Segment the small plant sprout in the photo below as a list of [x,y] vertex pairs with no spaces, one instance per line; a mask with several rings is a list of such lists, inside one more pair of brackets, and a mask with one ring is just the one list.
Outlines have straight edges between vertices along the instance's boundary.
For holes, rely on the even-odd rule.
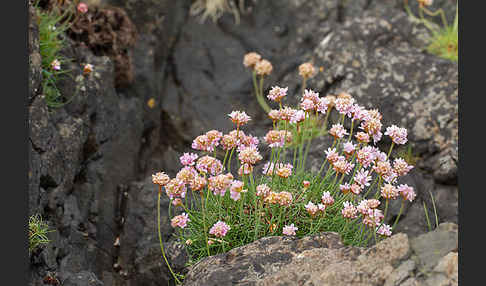
[[[410,17],[421,22],[432,34],[430,38],[430,43],[427,50],[431,53],[450,60],[457,62],[458,58],[458,2],[456,5],[456,14],[452,27],[447,22],[445,12],[440,8],[435,11],[432,11],[427,8],[433,4],[433,0],[416,0],[418,6],[419,18],[413,15],[409,6],[409,0],[404,0],[405,9]],[[442,28],[435,25],[429,20],[425,18],[425,15],[432,17],[440,16],[442,23]]]
[[47,236],[50,231],[47,223],[43,221],[41,215],[34,215],[29,218],[29,228],[28,232],[29,238],[29,254],[33,253],[37,249],[42,246],[49,243],[50,241]]
[[[307,87],[300,96],[298,106],[294,108],[283,104],[287,97],[288,87],[273,85],[266,98],[279,105],[277,109],[269,110],[268,115],[272,126],[261,139],[253,136],[245,128],[252,119],[244,111],[236,110],[226,115],[228,129],[223,131],[211,130],[196,137],[192,143],[193,153],[185,151],[180,158],[181,168],[173,178],[161,171],[153,175],[153,181],[159,188],[158,212],[160,217],[160,198],[163,189],[171,202],[170,206],[182,209],[183,214],[169,213],[171,224],[181,244],[185,245],[193,262],[252,242],[266,236],[282,235],[300,237],[326,231],[334,231],[341,234],[343,242],[349,245],[367,246],[391,235],[406,204],[414,200],[415,193],[412,187],[400,183],[400,179],[414,167],[401,158],[392,158],[393,146],[407,143],[407,130],[394,125],[384,128],[381,120],[383,115],[377,110],[364,108],[347,92],[323,96]],[[315,172],[308,170],[305,161],[314,131],[327,135],[333,143],[321,150],[319,171]],[[257,85],[256,76],[260,76],[260,83],[272,68],[257,53],[250,53],[245,56],[243,64],[252,70],[257,97],[264,98]],[[386,223],[391,219],[388,210],[390,200],[401,200],[402,207],[392,226]],[[316,73],[308,62],[299,69],[299,75],[304,79],[308,79]],[[376,144],[385,136],[393,141],[387,152],[381,151]],[[328,127],[327,118],[331,112],[336,112],[339,118]],[[161,249],[166,263],[168,263],[160,238]],[[168,266],[177,282],[179,277]],[[230,164],[236,165],[234,174]]]

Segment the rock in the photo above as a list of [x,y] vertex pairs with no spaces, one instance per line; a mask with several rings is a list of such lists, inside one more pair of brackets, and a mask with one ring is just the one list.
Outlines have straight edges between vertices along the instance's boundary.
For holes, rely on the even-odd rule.
[[458,233],[457,228],[454,230],[453,224],[447,223],[449,224],[442,224],[435,230],[411,239],[410,245],[419,260],[418,268],[423,272],[429,271],[435,267],[440,259],[450,252],[455,250],[457,253],[458,245]]
[[415,268],[415,263],[414,261],[409,259],[404,262],[397,268],[393,270],[393,271],[388,277],[385,282],[384,286],[389,286],[402,285],[402,283],[410,277],[412,273]]
[[32,102],[34,98],[38,95],[41,87],[42,75],[42,60],[40,55],[39,46],[39,29],[37,23],[37,15],[33,6],[29,3],[29,28],[28,37],[29,67],[29,102]]
[[78,273],[70,275],[63,279],[62,285],[71,286],[103,286],[104,284],[91,272],[90,272],[83,271]]
[[449,252],[446,256],[442,257],[430,276],[426,281],[426,285],[442,286],[451,285],[458,285],[458,252]]

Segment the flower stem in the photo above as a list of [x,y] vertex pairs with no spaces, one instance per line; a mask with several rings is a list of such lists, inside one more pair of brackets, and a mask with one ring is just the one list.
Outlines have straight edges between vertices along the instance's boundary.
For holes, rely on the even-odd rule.
[[166,257],[162,241],[161,231],[160,222],[160,208],[161,190],[162,186],[159,186],[158,201],[157,205],[158,221],[158,230],[159,242],[161,249],[162,254],[168,268],[175,280],[177,284],[181,284],[180,280],[177,277],[170,266],[170,265]]

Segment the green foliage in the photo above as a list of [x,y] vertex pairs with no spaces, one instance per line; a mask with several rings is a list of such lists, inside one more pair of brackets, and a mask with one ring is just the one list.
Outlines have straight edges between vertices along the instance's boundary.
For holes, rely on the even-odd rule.
[[31,253],[39,247],[46,244],[50,242],[46,234],[50,231],[48,227],[48,224],[43,221],[41,215],[34,215],[29,218],[29,253]]
[[420,159],[420,157],[415,155],[412,148],[412,145],[408,145],[407,147],[402,147],[397,150],[397,153],[398,157],[403,158],[409,165],[413,165],[415,166]]
[[[430,42],[427,51],[440,57],[457,62],[458,60],[458,4],[456,4],[456,14],[453,25],[449,26],[446,19],[444,11],[440,9],[433,11],[428,10],[425,5],[419,4],[419,18],[416,18],[412,13],[408,4],[408,0],[404,0],[405,8],[409,16],[423,23],[427,29],[431,32]],[[424,15],[424,14],[431,17],[440,16],[442,21],[442,27],[434,26]]]
[[453,61],[458,62],[458,31],[452,27],[446,27],[436,31],[434,31],[432,35],[430,44],[426,50],[431,53],[443,58]]
[[[65,45],[65,39],[63,39],[63,34],[70,26],[69,20],[73,14],[70,9],[65,10],[62,14],[57,8],[49,11],[43,10],[36,5],[36,9],[38,17],[39,37],[39,48],[42,61],[42,73],[43,79],[42,86],[47,105],[54,108],[63,106],[65,103],[58,87],[58,81],[70,70],[62,70],[63,64],[70,60],[60,54],[61,51]],[[52,67],[52,63],[56,60],[59,61],[61,65],[61,69],[57,70]]]

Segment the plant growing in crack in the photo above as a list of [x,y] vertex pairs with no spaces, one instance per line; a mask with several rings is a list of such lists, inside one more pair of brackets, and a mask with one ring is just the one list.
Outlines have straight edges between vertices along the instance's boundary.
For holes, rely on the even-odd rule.
[[31,254],[37,249],[49,243],[50,241],[47,236],[48,233],[51,232],[48,225],[42,218],[38,213],[37,215],[33,215],[29,217],[28,231],[29,241],[29,254]]
[[[221,253],[252,242],[262,237],[280,235],[300,237],[326,231],[332,231],[340,233],[345,244],[365,246],[389,236],[399,220],[405,204],[414,200],[416,195],[413,188],[405,184],[399,184],[400,177],[405,176],[413,167],[401,158],[391,158],[394,146],[407,144],[407,130],[394,125],[390,126],[382,133],[382,116],[377,109],[365,109],[348,93],[342,92],[335,96],[329,95],[322,97],[315,91],[305,88],[305,81],[316,72],[310,64],[306,62],[298,71],[303,80],[303,89],[298,107],[293,108],[283,104],[287,96],[288,88],[275,86],[269,91],[267,98],[277,103],[280,108],[267,112],[273,123],[272,127],[262,139],[246,133],[242,128],[252,119],[243,111],[234,111],[227,115],[234,126],[225,134],[217,130],[211,130],[195,138],[191,147],[201,154],[185,153],[180,157],[181,169],[172,179],[162,171],[153,175],[153,183],[158,185],[158,219],[159,241],[164,260],[177,283],[184,277],[173,271],[165,254],[160,231],[160,199],[163,189],[170,200],[169,215],[173,227],[181,244],[185,245],[192,261],[196,262],[205,257]],[[306,169],[306,158],[315,130],[331,136],[333,144],[326,150],[322,150],[322,163],[318,172]],[[260,72],[257,65],[262,61],[255,52],[245,56],[244,64],[249,67],[254,64],[253,78],[269,74],[271,63],[265,63]],[[403,207],[391,226],[387,224],[389,202],[401,198]],[[376,145],[385,134],[393,142],[386,153],[380,150]],[[331,111],[339,113],[339,120],[328,128],[327,119]],[[263,157],[259,150],[261,139],[267,148],[268,161],[262,166]],[[257,97],[263,98],[262,89],[256,86]],[[233,176],[231,163],[236,164],[237,174]],[[171,213],[173,207],[181,214]],[[349,130],[343,126],[351,126]]]
[[[424,25],[432,34],[430,39],[430,43],[427,50],[431,53],[450,60],[457,62],[458,58],[458,1],[456,5],[456,15],[452,27],[448,24],[444,10],[440,8],[435,11],[431,11],[427,7],[433,4],[433,0],[416,0],[418,3],[418,8],[419,18],[413,15],[408,3],[408,0],[404,0],[404,7],[410,17],[424,24]],[[435,25],[424,16],[426,15],[432,17],[440,16],[442,23],[442,27]]]

